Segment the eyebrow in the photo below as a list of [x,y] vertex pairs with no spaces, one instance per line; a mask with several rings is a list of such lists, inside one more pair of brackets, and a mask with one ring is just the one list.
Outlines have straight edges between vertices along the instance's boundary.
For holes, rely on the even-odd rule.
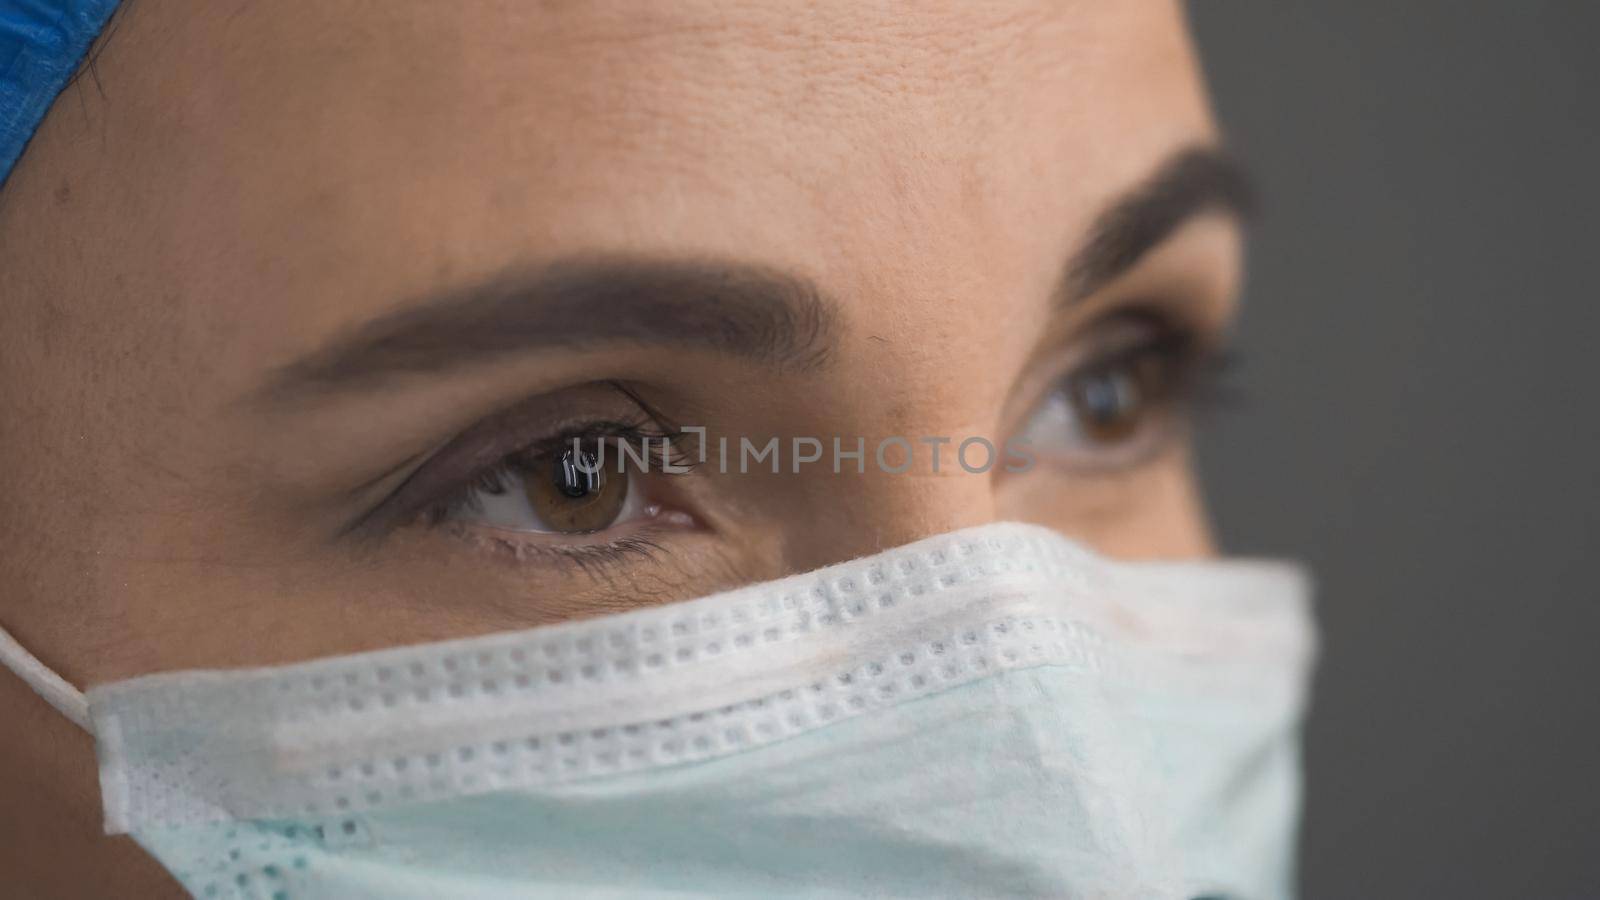
[[809,279],[768,266],[710,260],[681,260],[598,255],[561,260],[536,269],[506,272],[485,281],[435,295],[363,325],[333,343],[279,370],[264,393],[279,398],[308,389],[339,390],[401,373],[429,373],[509,355],[547,349],[580,349],[597,345],[632,344],[705,349],[790,370],[811,370],[826,364],[837,322],[837,306]]
[[1256,194],[1244,169],[1231,155],[1213,146],[1192,146],[1170,157],[1149,179],[1114,202],[1096,217],[1084,242],[1068,262],[1056,293],[1060,303],[1067,305],[1078,302],[1134,267],[1145,254],[1156,248],[1187,222],[1206,213],[1221,212],[1243,221],[1253,217]]
[[[628,344],[708,350],[790,371],[810,371],[826,365],[838,331],[839,305],[807,277],[766,265],[722,260],[590,255],[502,273],[487,280],[432,295],[365,324],[278,370],[259,393],[272,400],[370,385],[399,373],[424,374],[534,351]],[[1056,293],[1060,303],[1074,303],[1122,274],[1191,218],[1217,210],[1245,219],[1253,206],[1249,183],[1237,163],[1217,148],[1199,146],[1176,153],[1145,182],[1114,201],[1095,218],[1086,239],[1067,264]]]

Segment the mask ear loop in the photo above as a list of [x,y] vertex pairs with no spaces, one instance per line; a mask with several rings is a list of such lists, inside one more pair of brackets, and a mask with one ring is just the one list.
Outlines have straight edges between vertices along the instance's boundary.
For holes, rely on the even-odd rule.
[[84,694],[37,659],[0,626],[0,661],[63,715],[81,728],[92,733],[87,702]]

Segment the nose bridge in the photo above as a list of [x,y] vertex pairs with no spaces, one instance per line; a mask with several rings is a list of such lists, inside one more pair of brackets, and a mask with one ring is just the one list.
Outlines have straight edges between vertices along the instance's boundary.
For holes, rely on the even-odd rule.
[[[960,365],[961,345],[930,327],[916,342],[915,354],[893,345],[872,366],[862,365],[842,390],[849,413],[830,418],[830,425],[864,438],[843,442],[862,457],[818,470],[798,492],[812,521],[786,531],[784,558],[791,571],[801,571],[872,554],[941,533],[997,520],[995,478],[1005,465],[1004,437],[997,432],[994,414],[1003,400],[1004,381],[980,367],[971,377],[952,380],[944,367],[974,368]],[[824,454],[832,458],[834,448],[826,440]],[[963,441],[980,440],[964,448]]]

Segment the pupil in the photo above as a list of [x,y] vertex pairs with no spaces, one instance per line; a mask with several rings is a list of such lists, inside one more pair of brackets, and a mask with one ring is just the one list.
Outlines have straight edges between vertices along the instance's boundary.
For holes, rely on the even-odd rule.
[[574,450],[569,448],[563,452],[555,468],[554,477],[555,486],[560,494],[570,499],[579,499],[600,490],[602,478],[596,455],[588,451],[579,451],[575,454]]
[[1094,423],[1103,425],[1116,423],[1125,416],[1132,405],[1133,386],[1129,379],[1118,374],[1102,372],[1085,380],[1080,389],[1083,410]]

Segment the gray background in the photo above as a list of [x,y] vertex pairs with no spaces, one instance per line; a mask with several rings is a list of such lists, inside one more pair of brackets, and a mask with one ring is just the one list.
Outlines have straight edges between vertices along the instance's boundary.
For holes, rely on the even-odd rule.
[[1600,516],[1600,385],[1596,239],[1600,236],[1600,5],[1577,3],[1274,3],[1213,0],[1190,8],[1222,120],[1260,180],[1266,209],[1254,240],[1238,381],[1247,405],[1219,416],[1202,438],[1202,463],[1224,540],[1234,549],[1301,556],[1317,570],[1326,647],[1307,736],[1308,790],[1301,877],[1306,898],[1600,898]]

